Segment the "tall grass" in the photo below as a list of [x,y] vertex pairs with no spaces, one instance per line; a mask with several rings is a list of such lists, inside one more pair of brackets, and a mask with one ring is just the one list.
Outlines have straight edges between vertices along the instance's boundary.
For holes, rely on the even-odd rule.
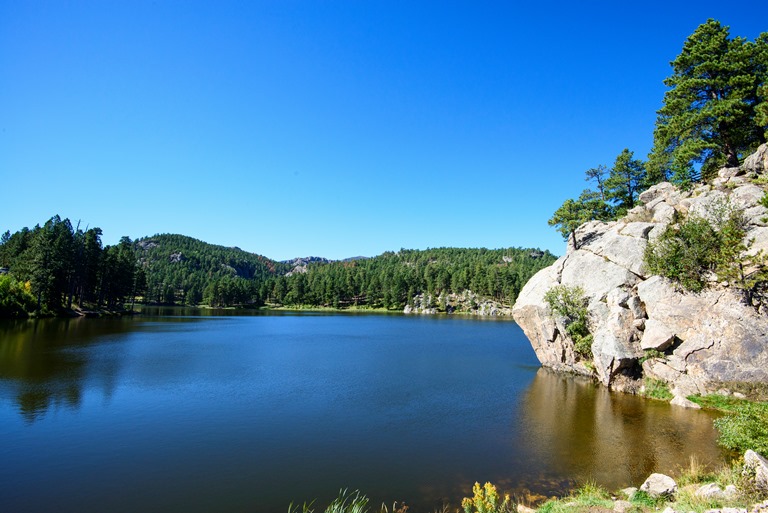
[[[340,490],[338,497],[334,499],[324,511],[324,513],[367,513],[369,510],[368,506],[369,500],[366,496],[358,491],[349,492],[347,489]],[[288,513],[314,513],[314,501],[308,503],[304,503],[300,506],[291,503],[288,509]]]

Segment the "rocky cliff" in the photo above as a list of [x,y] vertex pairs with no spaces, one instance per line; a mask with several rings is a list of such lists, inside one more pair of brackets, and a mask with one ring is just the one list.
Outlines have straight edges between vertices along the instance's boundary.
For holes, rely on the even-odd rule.
[[[528,337],[542,365],[558,370],[596,376],[604,385],[620,389],[636,387],[644,376],[662,380],[670,384],[676,396],[710,392],[741,383],[768,382],[768,314],[744,303],[741,295],[726,283],[716,283],[699,293],[684,292],[667,279],[647,272],[643,257],[647,244],[661,235],[670,223],[676,223],[692,214],[707,218],[716,206],[725,203],[742,212],[747,222],[746,242],[750,243],[750,252],[768,251],[768,210],[760,204],[768,183],[768,146],[764,145],[739,168],[723,169],[712,183],[700,185],[689,191],[682,191],[668,183],[657,184],[639,196],[642,205],[631,210],[626,217],[614,222],[592,222],[582,225],[568,245],[567,254],[534,276],[521,291],[513,310],[513,315]],[[551,312],[544,299],[545,293],[557,284],[581,288],[588,303],[589,326],[592,337],[592,360],[575,352],[573,342],[566,332],[566,321]]]

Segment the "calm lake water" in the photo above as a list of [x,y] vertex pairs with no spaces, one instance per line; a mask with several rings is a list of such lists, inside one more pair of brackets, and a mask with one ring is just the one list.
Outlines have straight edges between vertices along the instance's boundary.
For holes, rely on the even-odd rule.
[[673,471],[695,453],[703,462],[721,462],[710,415],[606,391],[582,380],[558,376],[541,369],[520,327],[510,321],[382,315],[322,315],[316,314],[198,315],[165,315],[163,309],[124,319],[49,320],[0,323],[0,504],[3,511],[120,512],[149,511],[182,511],[285,512],[289,503],[316,499],[321,507],[342,488],[359,489],[376,504],[406,501],[414,512],[430,512],[447,500],[456,507],[475,481],[490,481],[513,493],[556,494],[576,480],[593,479],[612,488],[639,484],[651,471]]

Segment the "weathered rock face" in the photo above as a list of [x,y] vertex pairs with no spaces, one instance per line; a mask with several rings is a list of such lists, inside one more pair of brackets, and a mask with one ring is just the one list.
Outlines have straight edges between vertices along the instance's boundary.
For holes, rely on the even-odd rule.
[[465,290],[461,293],[441,294],[436,297],[429,294],[418,294],[412,298],[412,304],[406,305],[402,313],[407,314],[417,314],[432,315],[440,312],[487,316],[512,316],[511,308],[491,299],[483,297],[469,290]]
[[[673,386],[676,396],[710,392],[721,388],[724,382],[768,382],[768,316],[743,303],[741,296],[734,290],[719,284],[699,294],[680,292],[669,280],[649,274],[642,261],[647,243],[659,236],[668,225],[691,214],[707,217],[723,200],[743,212],[748,222],[746,239],[752,242],[749,252],[768,251],[767,209],[759,204],[765,189],[754,182],[756,177],[768,173],[768,145],[764,145],[739,168],[723,169],[711,185],[702,185],[691,191],[681,191],[668,183],[659,184],[639,195],[642,205],[634,208],[621,220],[608,223],[594,221],[583,225],[575,233],[575,246],[570,240],[566,255],[534,276],[522,290],[513,309],[515,319],[527,335],[542,365],[558,370],[595,375],[606,386],[618,386],[621,374],[636,378],[642,375],[664,380]],[[545,292],[559,284],[582,287],[588,302],[593,360],[585,361],[575,352],[562,320],[553,315],[544,301]],[[663,356],[640,362],[649,349]]]

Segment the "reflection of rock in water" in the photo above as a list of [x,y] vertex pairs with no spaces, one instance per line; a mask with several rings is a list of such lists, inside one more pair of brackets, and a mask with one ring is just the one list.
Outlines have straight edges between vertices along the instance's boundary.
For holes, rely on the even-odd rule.
[[674,472],[687,463],[692,454],[700,460],[713,466],[723,461],[723,454],[717,447],[712,415],[705,412],[686,410],[658,401],[649,400],[630,395],[610,392],[586,379],[573,376],[563,376],[542,368],[537,374],[523,399],[523,433],[533,453],[532,457],[539,459],[543,468],[556,475],[531,476],[531,482],[524,485],[533,492],[551,496],[553,490],[552,484],[571,479],[581,482],[591,479],[610,488],[640,484],[651,472]]

